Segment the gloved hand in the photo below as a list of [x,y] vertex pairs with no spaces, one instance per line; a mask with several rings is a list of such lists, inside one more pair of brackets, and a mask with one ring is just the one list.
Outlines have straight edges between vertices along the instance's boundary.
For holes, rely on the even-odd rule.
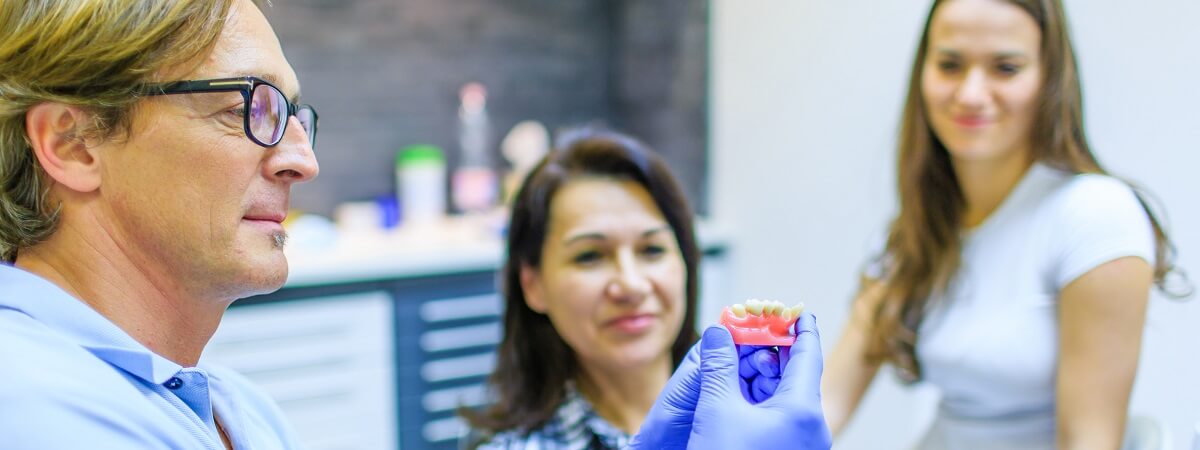
[[731,336],[724,327],[710,327],[704,333],[701,343],[701,390],[694,415],[689,450],[770,449],[828,450],[831,446],[831,437],[821,409],[820,382],[823,365],[818,331],[813,314],[805,313],[796,323],[796,344],[780,352],[781,364],[784,368],[774,395],[757,404],[752,404],[744,398],[742,391],[743,380],[739,375],[740,360]]
[[638,434],[634,436],[627,449],[648,450],[654,449],[675,450],[684,450],[688,448],[688,440],[691,434],[693,418],[701,388],[700,375],[700,352],[701,344],[697,343],[689,351],[666,385],[641,426]]
[[769,346],[743,345],[737,345],[739,357],[739,375],[743,382],[741,386],[744,397],[752,403],[756,404],[765,400],[773,395],[779,383],[783,366],[781,362],[781,353],[787,352],[790,347],[782,347],[779,351]]
[[[753,389],[753,380],[747,385],[738,372],[744,362],[749,372],[759,372],[755,378],[772,379],[771,356],[751,356],[759,351],[750,346],[746,352],[747,358],[759,358],[748,362],[739,361],[730,335],[724,327],[714,326],[705,331],[703,340],[691,349],[669,381],[628,449],[725,449],[748,448],[829,449],[831,438],[820,408],[819,386],[822,367],[819,338],[813,316],[805,313],[796,324],[797,343],[777,354],[783,373],[776,385],[774,396],[760,388],[767,400],[755,406],[748,391]],[[799,358],[798,364],[787,365],[793,355]]]

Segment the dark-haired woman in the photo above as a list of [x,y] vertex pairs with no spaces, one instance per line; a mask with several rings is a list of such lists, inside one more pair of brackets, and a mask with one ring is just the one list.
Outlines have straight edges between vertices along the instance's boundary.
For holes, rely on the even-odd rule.
[[695,242],[691,212],[679,186],[662,161],[640,143],[621,134],[580,129],[572,133],[529,174],[514,201],[502,287],[506,302],[505,331],[491,385],[496,402],[485,410],[465,413],[474,430],[472,446],[489,449],[614,449],[623,447],[638,429],[672,372],[697,338],[694,325],[699,252]]
[[1130,185],[1107,174],[1093,155],[1085,137],[1077,68],[1060,0],[941,0],[933,2],[913,67],[901,129],[898,164],[900,211],[889,229],[878,260],[868,266],[849,323],[828,362],[822,397],[830,425],[835,433],[844,427],[882,363],[892,363],[906,379],[928,381],[943,395],[936,419],[918,449],[1117,449],[1121,446],[1131,388],[1134,381],[1150,288],[1173,270],[1170,240],[1141,197]]

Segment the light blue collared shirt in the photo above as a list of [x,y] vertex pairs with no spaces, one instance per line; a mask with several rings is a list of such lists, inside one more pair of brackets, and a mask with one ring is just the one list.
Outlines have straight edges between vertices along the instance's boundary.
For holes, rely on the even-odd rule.
[[0,263],[0,448],[25,450],[80,449],[224,449],[214,421],[214,410],[235,449],[271,450],[299,448],[296,436],[272,400],[233,371],[203,363],[188,369],[154,353],[90,307],[44,279]]

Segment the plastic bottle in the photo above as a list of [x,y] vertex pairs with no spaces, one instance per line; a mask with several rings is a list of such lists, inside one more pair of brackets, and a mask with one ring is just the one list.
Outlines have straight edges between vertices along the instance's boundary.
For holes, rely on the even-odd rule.
[[469,83],[460,90],[460,105],[458,123],[458,131],[460,159],[452,179],[452,197],[455,208],[460,212],[469,213],[485,212],[493,208],[497,202],[498,182],[496,172],[493,165],[493,151],[491,139],[491,127],[486,108],[486,89],[479,83]]
[[443,153],[439,148],[429,145],[414,145],[406,148],[397,154],[396,160],[397,194],[401,210],[401,220],[406,224],[426,224],[439,222],[446,214],[446,163]]

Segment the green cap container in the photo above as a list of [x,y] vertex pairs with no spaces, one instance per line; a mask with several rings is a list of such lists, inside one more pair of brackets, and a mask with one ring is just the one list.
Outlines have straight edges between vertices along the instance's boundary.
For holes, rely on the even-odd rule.
[[410,167],[417,165],[432,164],[441,165],[445,165],[445,159],[442,151],[436,146],[425,144],[407,146],[396,154],[396,162],[397,166]]

